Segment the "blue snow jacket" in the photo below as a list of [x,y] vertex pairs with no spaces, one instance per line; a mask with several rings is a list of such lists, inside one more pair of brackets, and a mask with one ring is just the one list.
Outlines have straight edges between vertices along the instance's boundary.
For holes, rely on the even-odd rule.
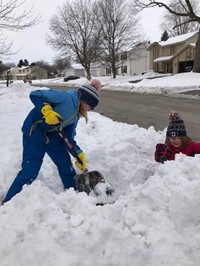
[[22,132],[26,135],[31,136],[35,141],[39,142],[43,142],[45,141],[47,145],[49,141],[49,134],[56,132],[52,125],[45,124],[43,116],[41,112],[42,107],[47,103],[51,105],[55,112],[61,115],[64,121],[64,131],[68,139],[73,146],[76,150],[78,154],[82,151],[74,139],[76,132],[76,128],[78,121],[80,118],[80,114],[78,113],[79,103],[80,101],[78,95],[78,91],[74,89],[71,89],[67,91],[63,91],[54,89],[47,90],[36,90],[31,92],[30,98],[35,107],[31,110],[24,122],[22,128]]

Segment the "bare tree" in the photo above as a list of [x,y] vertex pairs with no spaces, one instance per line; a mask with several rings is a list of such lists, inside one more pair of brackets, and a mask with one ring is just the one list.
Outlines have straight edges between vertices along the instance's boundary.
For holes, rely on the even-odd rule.
[[5,29],[9,30],[14,31],[22,30],[28,27],[30,27],[34,25],[38,22],[39,22],[39,16],[34,17],[32,16],[33,10],[32,12],[32,7],[28,9],[24,8],[25,9],[19,9],[24,6],[26,2],[26,0],[18,1],[20,0],[1,0],[0,5],[0,29]]
[[12,45],[12,43],[10,43],[6,44],[6,38],[2,36],[4,35],[4,30],[16,31],[20,31],[26,28],[30,27],[34,25],[40,21],[40,17],[38,16],[32,16],[33,12],[32,7],[28,9],[27,10],[25,6],[26,0],[1,0],[0,3],[0,32],[1,36],[0,41],[0,57],[5,56],[10,54],[10,49]]
[[8,66],[1,61],[0,62],[0,76],[1,76],[3,72],[9,69],[9,66]]
[[[169,12],[166,10],[163,17],[163,22],[161,23],[161,27],[163,30],[167,30],[170,35],[171,36],[175,36],[185,34],[191,32],[197,31],[199,28],[199,23],[195,21],[196,22],[188,22],[188,17],[182,16],[178,16]],[[169,5],[172,9],[173,7],[176,12],[180,13],[185,11],[185,7],[182,5],[177,4],[174,0],[170,0]],[[197,13],[200,7],[198,2],[191,0],[191,4],[195,13]]]
[[52,34],[47,37],[47,42],[55,49],[61,52],[64,56],[71,53],[75,56],[85,69],[87,74],[87,78],[91,80],[90,67],[91,62],[95,59],[96,55],[96,51],[98,46],[101,29],[95,26],[95,20],[93,8],[93,3],[89,0],[77,0],[70,2],[66,1],[63,6],[58,8],[57,13],[51,18],[50,23],[50,30]]
[[[168,12],[177,16],[183,17],[187,18],[185,22],[181,22],[180,24],[175,26],[175,27],[179,26],[183,24],[187,24],[193,22],[197,22],[200,26],[200,20],[199,9],[198,9],[197,13],[193,8],[192,4],[192,0],[174,0],[174,4],[171,6],[164,1],[160,0],[161,1],[151,0],[132,0],[132,5],[139,11],[143,10],[145,8],[149,8],[157,6],[157,7],[161,7],[165,8]],[[199,36],[196,45],[194,63],[193,67],[193,71],[196,72],[200,73],[200,33],[199,31]],[[181,11],[176,11],[175,7],[178,7],[176,6],[180,6],[182,7]]]
[[56,57],[53,62],[56,69],[58,70],[59,75],[60,77],[62,73],[65,68],[70,66],[70,57]]
[[[6,56],[10,54],[10,50],[12,45],[12,41],[11,43],[6,43],[6,39],[3,37],[1,37],[0,40],[0,58],[3,58],[3,56]],[[1,30],[0,33],[1,35]]]
[[96,11],[98,23],[101,25],[102,32],[101,37],[101,53],[99,57],[100,61],[106,66],[106,68],[112,69],[113,78],[115,78],[117,73],[117,68],[120,67],[120,62],[118,59],[118,55],[129,50],[138,42],[140,42],[138,25],[139,26],[138,20],[136,14],[129,13],[129,7],[127,1],[121,0],[99,0],[97,3]]
[[8,69],[15,67],[16,67],[16,63],[12,62],[6,62],[5,64],[7,68],[8,66]]

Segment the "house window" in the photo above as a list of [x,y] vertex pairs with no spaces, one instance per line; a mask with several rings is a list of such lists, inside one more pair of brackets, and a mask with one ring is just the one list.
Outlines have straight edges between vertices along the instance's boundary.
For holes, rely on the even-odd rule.
[[184,58],[188,61],[189,60],[190,61],[191,60],[193,56],[192,55],[192,51],[191,47],[188,47],[186,50],[186,55],[185,53],[186,58]]
[[159,50],[157,46],[154,46],[153,49],[153,59],[155,59],[159,57]]
[[111,68],[106,68],[106,75],[111,75]]
[[120,60],[120,55],[115,55],[115,58],[116,62]]
[[123,74],[127,74],[127,66],[122,66],[121,69],[121,73]]

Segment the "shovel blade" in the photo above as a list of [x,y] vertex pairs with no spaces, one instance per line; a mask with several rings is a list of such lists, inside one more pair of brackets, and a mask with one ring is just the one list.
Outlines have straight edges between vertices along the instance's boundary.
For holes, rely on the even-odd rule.
[[[93,189],[95,192],[95,187],[100,183],[105,183],[105,179],[102,174],[98,171],[89,171],[91,172],[86,171],[81,174],[76,175],[75,178],[76,188],[77,186],[78,191],[83,192],[83,191],[87,193],[88,195]],[[109,189],[108,189],[104,192],[107,194],[112,194],[112,191]]]

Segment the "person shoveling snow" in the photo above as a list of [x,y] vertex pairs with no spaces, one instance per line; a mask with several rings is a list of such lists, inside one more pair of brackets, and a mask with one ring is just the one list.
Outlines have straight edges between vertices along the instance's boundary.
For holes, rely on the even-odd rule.
[[[77,144],[74,138],[76,134],[76,128],[80,117],[84,117],[87,123],[87,112],[94,109],[99,104],[99,90],[101,86],[101,81],[94,79],[88,84],[82,85],[78,90],[74,89],[71,89],[67,91],[53,90],[35,90],[30,93],[30,98],[34,106],[26,118],[22,127],[23,137],[23,158],[20,170],[13,182],[4,198],[2,204],[8,201],[13,197],[20,192],[25,184],[31,184],[37,177],[41,167],[45,153],[47,153],[57,167],[61,180],[65,189],[72,188],[76,189],[76,184],[74,179],[76,173],[71,161],[70,154],[76,158],[75,165],[82,171],[86,170],[87,163],[85,154]],[[56,129],[56,125],[60,125],[60,121],[63,121],[63,131],[73,148],[73,150],[68,147],[62,137]]]

